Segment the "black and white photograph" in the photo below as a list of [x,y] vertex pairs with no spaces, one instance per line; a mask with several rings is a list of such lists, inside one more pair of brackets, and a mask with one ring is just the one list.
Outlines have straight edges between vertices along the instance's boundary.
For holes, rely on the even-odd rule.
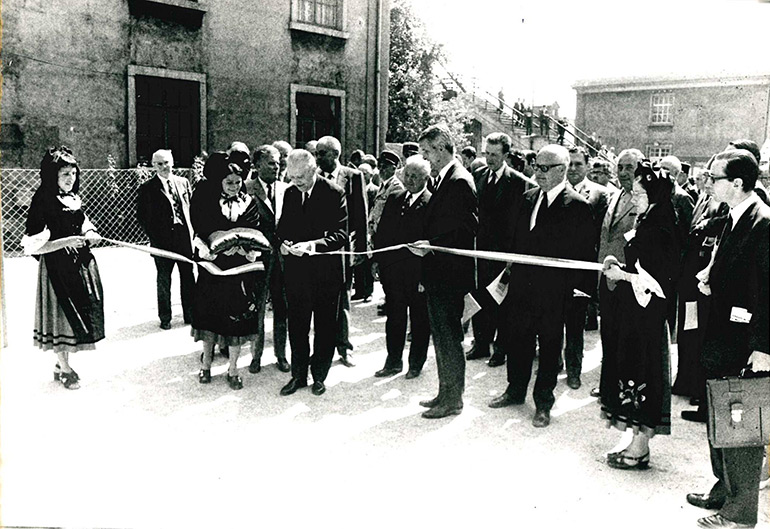
[[166,529],[304,526],[327,529],[464,527],[770,529],[770,0],[5,0],[0,12],[0,528]]

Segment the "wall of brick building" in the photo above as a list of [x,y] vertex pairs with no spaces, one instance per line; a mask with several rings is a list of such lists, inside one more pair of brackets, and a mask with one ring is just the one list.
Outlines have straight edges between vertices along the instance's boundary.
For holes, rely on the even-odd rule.
[[135,65],[207,74],[207,138],[203,148],[209,151],[226,148],[235,138],[252,145],[289,137],[290,87],[292,83],[346,91],[345,137],[342,145],[376,152],[375,137],[375,50],[377,4],[383,4],[381,71],[379,97],[382,127],[386,126],[387,98],[388,0],[349,0],[345,2],[347,40],[289,30],[291,0],[211,0],[200,27],[129,13],[130,0],[19,0],[3,5],[3,86],[0,135],[1,167],[37,167],[45,147],[57,144],[71,145],[83,167],[105,167],[107,155],[112,155],[120,168],[128,165],[127,65]]
[[628,147],[637,147],[644,151],[646,146],[655,142],[673,145],[672,153],[685,161],[704,162],[713,154],[723,149],[730,140],[741,138],[751,139],[762,145],[768,132],[768,110],[770,103],[770,84],[755,85],[676,88],[664,91],[674,94],[672,125],[652,125],[650,115],[651,94],[663,91],[651,90],[584,92],[578,91],[576,111],[576,125],[587,133],[596,132],[608,147],[614,147],[617,152]]

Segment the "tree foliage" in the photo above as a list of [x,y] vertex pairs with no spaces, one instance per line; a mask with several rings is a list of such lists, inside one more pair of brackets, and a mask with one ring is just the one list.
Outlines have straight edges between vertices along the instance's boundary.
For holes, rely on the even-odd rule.
[[401,143],[407,141],[415,141],[423,129],[432,124],[443,122],[449,124],[457,140],[464,140],[464,123],[466,119],[463,106],[456,97],[448,101],[443,101],[441,92],[436,90],[438,80],[435,74],[435,65],[446,61],[441,45],[428,38],[423,22],[412,12],[408,0],[395,0],[391,11],[389,85],[389,108],[387,141]]

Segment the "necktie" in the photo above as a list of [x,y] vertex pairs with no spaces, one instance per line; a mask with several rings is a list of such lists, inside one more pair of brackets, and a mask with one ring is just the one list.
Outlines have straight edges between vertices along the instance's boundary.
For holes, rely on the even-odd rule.
[[545,192],[541,192],[540,199],[540,203],[539,208],[536,214],[535,221],[531,223],[530,230],[533,230],[535,226],[541,224],[544,220],[547,213],[546,213],[548,206],[548,201],[547,196]]
[[183,217],[181,201],[177,192],[170,180],[166,180],[166,190],[172,201],[173,208],[174,222],[177,224],[183,224]]
[[407,191],[405,195],[404,204],[403,202],[401,213],[403,216],[408,209],[409,209],[411,201],[411,193]]
[[274,193],[273,186],[276,184],[272,183],[267,185],[267,196],[273,210],[275,210],[274,197]]
[[302,192],[301,196],[302,206],[303,211],[305,211],[308,196],[306,192]]
[[733,223],[732,217],[729,214],[726,220],[725,226],[720,239],[720,244],[726,240],[731,232],[733,227],[732,225]]

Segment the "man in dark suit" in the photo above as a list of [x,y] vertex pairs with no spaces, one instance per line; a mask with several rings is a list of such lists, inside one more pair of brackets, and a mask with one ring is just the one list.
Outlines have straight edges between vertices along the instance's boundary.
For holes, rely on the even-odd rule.
[[[524,176],[510,168],[505,161],[511,147],[511,137],[503,133],[491,133],[485,140],[485,153],[487,166],[478,170],[474,176],[477,184],[479,228],[476,237],[476,246],[478,250],[501,251],[511,246],[511,241],[506,239],[512,233],[509,229],[522,202],[526,184]],[[478,284],[478,290],[474,292],[474,297],[483,309],[473,317],[474,347],[466,354],[466,359],[470,360],[490,357],[490,348],[498,329],[499,307],[485,288],[505,269],[505,263],[480,259],[476,261]],[[488,363],[492,367],[504,365],[506,353],[495,342],[495,351]]]
[[[333,359],[338,306],[344,282],[343,261],[341,255],[323,255],[323,253],[344,249],[347,239],[347,211],[344,190],[332,182],[317,175],[315,158],[307,150],[292,150],[287,159],[287,173],[294,185],[286,191],[283,211],[277,229],[277,236],[281,243],[281,252],[285,257],[285,279],[288,307],[289,338],[292,352],[291,379],[281,390],[281,395],[289,395],[306,386],[309,366],[313,379],[312,391],[316,396],[326,392],[324,383]],[[314,323],[314,335],[313,354],[311,358],[309,339],[311,316]]]
[[[152,157],[152,164],[157,174],[140,186],[138,193],[137,213],[138,221],[148,236],[153,247],[177,253],[188,258],[192,257],[192,229],[189,210],[191,190],[188,180],[172,173],[174,162],[172,152],[168,150],[157,150]],[[157,273],[157,302],[160,327],[165,330],[169,330],[172,316],[171,303],[171,278],[174,266],[178,267],[181,291],[181,298],[184,322],[190,323],[192,316],[193,289],[195,283],[192,264],[154,256]]]
[[465,358],[462,347],[463,333],[461,320],[464,307],[464,296],[474,288],[474,259],[441,252],[430,253],[420,247],[426,244],[471,250],[478,225],[478,203],[472,177],[454,157],[454,143],[446,125],[432,125],[422,132],[419,138],[420,152],[431,164],[432,178],[429,186],[432,196],[425,213],[424,226],[424,239],[411,246],[409,250],[418,255],[424,255],[422,281],[426,291],[431,332],[436,353],[439,382],[439,389],[437,397],[419,404],[429,409],[421,415],[425,418],[440,418],[462,412],[465,375]]
[[[730,209],[724,232],[706,279],[698,287],[703,293],[711,296],[711,303],[701,359],[708,378],[736,376],[749,364],[754,372],[770,372],[769,319],[770,243],[770,208],[753,192],[760,169],[752,154],[740,148],[718,154],[711,166],[714,200],[727,203]],[[716,448],[710,445],[712,469],[718,481],[707,494],[688,494],[687,501],[696,506],[709,509],[719,509],[718,513],[698,520],[699,526],[709,528],[753,528],[758,520],[758,492],[764,447]]]
[[[586,316],[589,303],[596,295],[596,286],[595,282],[590,285],[590,290],[580,294],[571,296],[567,301],[565,308],[565,332],[566,336],[564,352],[567,374],[567,385],[572,389],[578,390],[581,386],[581,376],[584,344],[584,332],[586,324]],[[571,147],[569,150],[570,162],[567,172],[567,182],[575,191],[586,199],[591,207],[594,220],[593,238],[594,248],[598,248],[598,241],[602,223],[607,210],[610,197],[609,191],[604,187],[587,179],[589,157],[587,151],[581,147]],[[591,259],[596,258],[596,250]]]
[[[536,410],[532,423],[536,427],[546,427],[550,422],[550,411],[555,401],[553,390],[556,385],[562,346],[566,302],[572,297],[589,290],[596,273],[574,270],[536,266],[512,265],[508,294],[501,309],[504,315],[500,328],[502,335],[501,340],[508,353],[507,366],[508,386],[504,393],[490,402],[488,406],[495,408],[524,403],[531,375],[537,340],[539,347],[539,362],[533,394]],[[570,160],[569,152],[563,147],[549,144],[538,152],[536,162],[536,180],[541,187],[527,192],[516,220],[511,251],[529,255],[591,261],[595,255],[595,233],[592,213],[589,203],[568,185],[565,177]]]
[[[364,253],[367,249],[367,204],[363,174],[358,170],[345,167],[339,163],[341,148],[340,141],[330,135],[318,139],[315,155],[317,160],[319,175],[330,180],[345,191],[346,203],[348,212],[346,230],[350,239],[344,249]],[[344,271],[345,287],[340,295],[336,347],[343,364],[350,368],[354,365],[351,353],[353,346],[349,338],[350,308],[350,291],[352,284],[352,269],[364,260],[364,255],[346,258]]]
[[245,183],[247,191],[256,201],[260,215],[264,220],[261,227],[273,250],[269,258],[265,260],[267,264],[266,277],[268,288],[262,289],[258,302],[257,337],[252,346],[252,360],[249,366],[249,373],[258,373],[261,369],[261,359],[264,348],[265,329],[264,324],[268,294],[272,300],[273,314],[273,342],[277,368],[283,372],[290,372],[290,366],[286,358],[287,316],[287,306],[283,266],[284,260],[280,252],[280,244],[275,231],[281,216],[285,193],[289,185],[279,180],[280,164],[280,153],[276,148],[269,145],[261,145],[252,154],[253,170],[250,177]]
[[[375,373],[375,377],[387,377],[400,373],[403,368],[403,353],[407,328],[407,310],[410,318],[412,335],[406,379],[418,377],[427,358],[430,335],[430,328],[426,297],[422,283],[422,260],[406,249],[375,254],[386,301],[387,320],[386,331],[387,357],[383,368]],[[378,249],[422,239],[424,219],[431,194],[425,187],[430,173],[430,164],[420,156],[408,158],[403,174],[405,190],[397,190],[387,198],[377,229],[373,235],[374,248]]]

